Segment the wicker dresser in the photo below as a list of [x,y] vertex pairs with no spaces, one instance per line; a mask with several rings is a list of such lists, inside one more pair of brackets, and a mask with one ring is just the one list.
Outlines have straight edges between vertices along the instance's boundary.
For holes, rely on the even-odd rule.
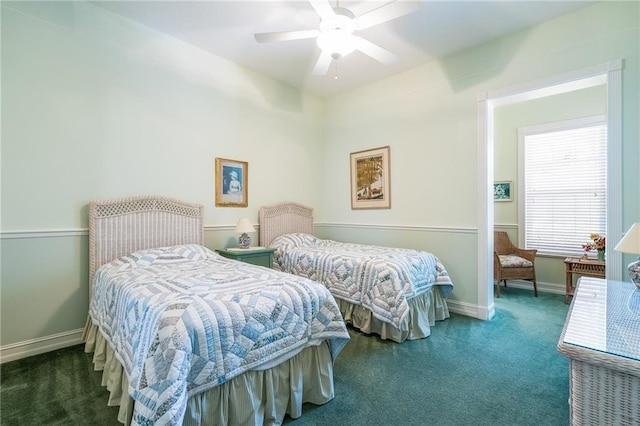
[[558,346],[558,351],[569,358],[570,400],[571,425],[640,425],[640,291],[630,282],[613,281],[590,277],[580,277]]

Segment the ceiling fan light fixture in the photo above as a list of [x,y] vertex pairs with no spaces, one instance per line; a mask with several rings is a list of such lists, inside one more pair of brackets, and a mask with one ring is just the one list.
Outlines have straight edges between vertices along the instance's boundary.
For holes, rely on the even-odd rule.
[[325,75],[332,63],[337,67],[337,60],[357,50],[377,61],[387,65],[391,65],[398,61],[397,56],[381,47],[361,37],[354,35],[355,32],[398,18],[419,9],[419,2],[414,1],[388,0],[384,4],[356,17],[354,13],[348,9],[340,7],[340,0],[336,0],[337,6],[333,7],[330,3],[331,0],[308,0],[320,18],[319,27],[315,29],[261,33],[253,34],[256,41],[260,43],[306,39],[315,38],[317,46],[321,49],[321,53],[318,57],[312,72],[315,75]]
[[328,52],[335,59],[341,58],[351,53],[356,50],[357,43],[356,42],[357,39],[351,34],[342,30],[337,29],[321,33],[316,39],[317,45],[323,52]]

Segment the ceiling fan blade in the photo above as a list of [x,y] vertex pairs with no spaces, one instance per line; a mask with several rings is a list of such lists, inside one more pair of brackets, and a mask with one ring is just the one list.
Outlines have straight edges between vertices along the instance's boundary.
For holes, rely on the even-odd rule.
[[360,37],[354,36],[356,40],[356,49],[386,65],[391,65],[398,61],[398,56]]
[[320,17],[322,19],[330,18],[335,16],[335,13],[333,9],[328,0],[308,0]]
[[260,43],[271,42],[287,41],[292,40],[304,39],[317,37],[319,34],[319,30],[302,30],[298,31],[274,32],[262,33],[258,33],[254,34],[255,40]]
[[413,12],[420,8],[419,2],[415,1],[400,1],[396,0],[364,14],[356,18],[355,21],[360,30],[382,23],[389,21]]
[[328,51],[322,51],[317,61],[312,73],[315,75],[326,75],[327,72],[331,64],[333,59],[331,55]]

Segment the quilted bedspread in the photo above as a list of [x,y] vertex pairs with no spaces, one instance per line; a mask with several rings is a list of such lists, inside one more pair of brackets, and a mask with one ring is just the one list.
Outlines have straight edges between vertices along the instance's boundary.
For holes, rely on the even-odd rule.
[[273,240],[270,246],[277,249],[274,253],[274,268],[320,282],[328,288],[334,296],[354,304],[366,307],[378,319],[398,327],[409,312],[408,299],[422,294],[435,285],[439,286],[443,297],[448,297],[453,289],[453,284],[446,270],[437,257],[430,253],[411,249],[393,248],[372,245],[354,244],[320,239],[312,235],[301,233],[282,235]]
[[136,401],[132,424],[181,424],[188,397],[216,386],[249,370],[270,368],[308,346],[327,340],[334,359],[348,341],[349,336],[335,300],[326,288],[307,279],[227,259],[200,245],[183,245],[140,251],[104,265],[94,275],[90,316],[114,350],[129,378],[129,394]]

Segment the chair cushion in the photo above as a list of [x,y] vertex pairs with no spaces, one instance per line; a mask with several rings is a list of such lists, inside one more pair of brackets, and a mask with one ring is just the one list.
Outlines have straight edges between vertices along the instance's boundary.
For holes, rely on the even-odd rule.
[[520,268],[533,267],[533,263],[528,260],[518,256],[510,254],[511,255],[499,255],[500,263],[503,268]]

